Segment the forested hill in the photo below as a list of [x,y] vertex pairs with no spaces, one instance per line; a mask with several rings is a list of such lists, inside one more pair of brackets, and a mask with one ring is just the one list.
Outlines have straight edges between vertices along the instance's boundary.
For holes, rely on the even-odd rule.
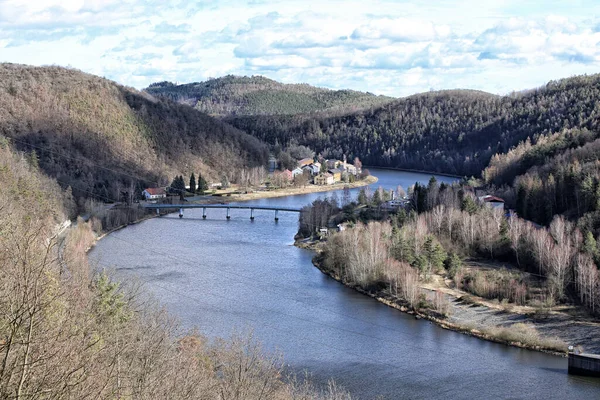
[[598,127],[598,116],[600,100],[600,74],[553,81],[540,88],[502,97],[480,92],[460,90],[433,92],[416,95],[395,101],[373,110],[367,110],[343,116],[257,116],[229,117],[226,121],[267,142],[285,144],[292,140],[308,146],[327,157],[339,157],[344,153],[350,158],[358,155],[367,165],[400,167],[478,176],[495,153],[504,153],[525,139],[573,128],[585,128],[595,131]]
[[193,106],[197,109],[208,114],[221,116],[242,115],[286,115],[302,113],[326,112],[347,113],[371,107],[375,107],[390,102],[393,98],[350,90],[332,90],[311,86],[307,84],[285,84],[260,76],[227,76],[200,82],[178,85],[168,82],[161,82],[150,85],[145,91],[155,96],[166,97],[175,101]]
[[494,122],[505,112],[506,102],[503,98],[482,92],[463,90],[452,90],[420,94],[396,101],[376,109],[347,115],[321,118],[303,115],[281,117],[277,116],[261,117],[255,116],[226,118],[229,123],[269,143],[280,143],[284,145],[290,141],[297,141],[312,148],[328,157],[341,158],[344,153],[351,159],[357,155],[366,164],[376,166],[401,167],[460,174],[478,174],[486,164],[482,150],[488,151],[490,144],[495,152],[497,145],[488,135],[479,135],[480,131]]
[[267,147],[257,139],[222,122],[190,108],[165,99],[156,99],[146,93],[118,85],[114,82],[75,70],[56,67],[36,67],[0,63],[0,134],[13,139],[15,147],[31,155],[46,173],[57,180],[63,187],[70,186],[76,198],[85,197],[118,200],[124,190],[142,191],[144,185],[167,185],[176,174],[202,173],[208,178],[219,179],[223,174],[232,177],[239,169],[265,165],[268,154]]

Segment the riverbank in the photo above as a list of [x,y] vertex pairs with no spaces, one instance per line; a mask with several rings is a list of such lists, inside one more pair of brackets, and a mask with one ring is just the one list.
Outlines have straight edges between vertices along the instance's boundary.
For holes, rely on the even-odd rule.
[[340,190],[347,188],[352,189],[371,185],[378,182],[378,177],[370,175],[363,179],[352,183],[337,183],[330,185],[309,185],[302,187],[293,187],[264,191],[255,191],[251,193],[232,194],[225,196],[214,196],[194,202],[211,204],[209,203],[234,202],[249,201],[268,198],[284,197],[291,196]]
[[445,329],[451,330],[489,341],[526,349],[540,351],[562,356],[566,356],[567,346],[572,345],[592,353],[600,353],[600,322],[585,315],[577,306],[562,306],[541,312],[538,308],[497,304],[493,302],[450,287],[448,281],[439,275],[434,275],[429,282],[419,284],[423,293],[441,292],[448,302],[448,313],[445,317],[432,310],[413,310],[407,302],[391,295],[384,289],[372,291],[345,281],[335,272],[325,268],[320,259],[321,250],[319,242],[296,241],[296,246],[317,252],[312,262],[320,271],[348,287],[371,297],[388,306],[419,318],[427,319]]

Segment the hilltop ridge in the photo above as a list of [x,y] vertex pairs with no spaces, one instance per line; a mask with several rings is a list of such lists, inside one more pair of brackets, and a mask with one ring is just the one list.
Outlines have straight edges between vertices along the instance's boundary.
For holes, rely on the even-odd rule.
[[233,182],[239,170],[265,166],[268,155],[267,147],[259,140],[221,121],[183,105],[120,85],[112,81],[71,69],[56,67],[39,67],[11,64],[0,64],[0,133],[14,140],[17,149],[35,155],[43,171],[57,180],[63,187],[70,186],[76,198],[90,197],[107,200],[118,200],[124,190],[141,192],[143,185],[167,185],[176,174],[196,172],[215,179],[225,176]]
[[165,97],[175,101],[193,106],[200,111],[219,116],[244,115],[286,115],[302,113],[327,112],[349,112],[381,105],[393,100],[393,98],[351,90],[332,90],[313,86],[306,84],[284,84],[262,76],[240,76],[228,75],[223,77],[210,79],[206,81],[178,85],[170,82],[158,82],[150,85],[145,91],[155,96]]

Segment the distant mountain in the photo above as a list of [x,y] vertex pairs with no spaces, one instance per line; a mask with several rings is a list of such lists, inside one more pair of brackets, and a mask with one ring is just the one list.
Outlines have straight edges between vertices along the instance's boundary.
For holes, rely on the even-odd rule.
[[92,197],[97,199],[118,200],[124,190],[134,190],[141,193],[143,186],[167,185],[176,174],[202,173],[207,178],[219,179],[225,174],[232,182],[241,169],[267,165],[268,148],[257,139],[205,114],[166,99],[157,99],[146,93],[122,86],[114,82],[75,70],[56,67],[36,67],[0,63],[0,134],[12,138],[17,149],[36,156],[42,170],[57,180],[63,187],[70,186],[76,198]]
[[332,90],[311,86],[307,84],[283,84],[261,76],[228,76],[200,82],[178,85],[168,82],[161,82],[150,85],[145,91],[155,96],[165,97],[178,102],[190,105],[203,112],[213,115],[224,116],[257,115],[289,115],[303,113],[326,112],[338,112],[347,113],[371,107],[376,107],[389,102],[394,98],[350,90]]

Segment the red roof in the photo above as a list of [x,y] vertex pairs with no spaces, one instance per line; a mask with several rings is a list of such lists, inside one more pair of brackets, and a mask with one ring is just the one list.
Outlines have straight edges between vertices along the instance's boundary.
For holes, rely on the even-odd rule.
[[500,202],[504,203],[504,200],[498,197],[490,195],[486,195],[483,200],[486,202]]
[[274,175],[283,175],[288,179],[292,179],[293,174],[292,173],[290,170],[286,169],[287,170],[280,171],[276,171],[275,170]]
[[146,188],[145,191],[151,195],[166,195],[166,193],[165,189],[161,188]]

